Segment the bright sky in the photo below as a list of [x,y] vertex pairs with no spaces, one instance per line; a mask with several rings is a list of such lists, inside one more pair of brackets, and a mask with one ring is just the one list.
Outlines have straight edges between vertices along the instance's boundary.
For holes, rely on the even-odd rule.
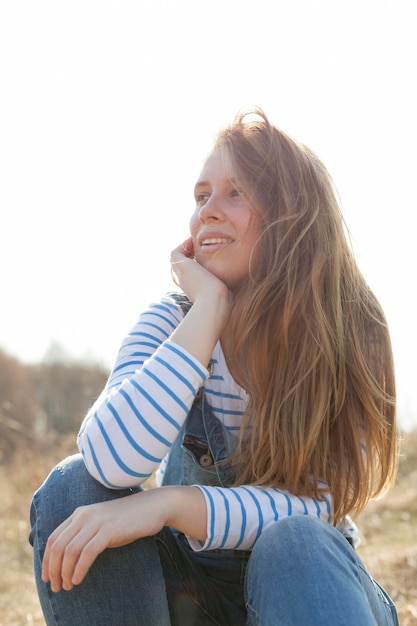
[[25,362],[40,361],[54,340],[75,357],[89,356],[110,367],[123,336],[147,304],[171,288],[169,257],[171,249],[186,237],[195,177],[218,129],[228,123],[241,108],[254,103],[262,106],[272,121],[316,151],[330,170],[340,193],[359,265],[382,303],[390,324],[397,366],[400,418],[403,427],[417,425],[416,366],[417,342],[416,253],[417,163],[417,49],[415,0],[123,0],[36,0],[0,0],[0,151],[1,269],[0,346]]

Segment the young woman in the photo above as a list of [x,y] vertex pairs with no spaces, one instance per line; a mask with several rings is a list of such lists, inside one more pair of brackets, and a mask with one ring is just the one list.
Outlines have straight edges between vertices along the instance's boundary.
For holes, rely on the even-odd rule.
[[[84,420],[78,439],[80,453],[58,465],[35,495],[31,511],[36,580],[47,624],[166,625],[345,625],[398,624],[392,600],[369,575],[354,550],[356,531],[348,516],[358,513],[393,481],[396,465],[396,440],[393,363],[387,326],[381,307],[361,275],[346,240],[344,225],[331,178],[315,154],[270,124],[261,110],[242,115],[219,135],[195,185],[195,209],[190,222],[190,237],[172,252],[172,267],[183,294],[169,294],[142,314],[123,344],[105,389]],[[156,469],[157,488],[140,488]]]

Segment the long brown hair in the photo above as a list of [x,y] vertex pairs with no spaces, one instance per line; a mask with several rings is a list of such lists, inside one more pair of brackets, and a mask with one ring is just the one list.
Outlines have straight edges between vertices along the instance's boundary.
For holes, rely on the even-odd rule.
[[397,461],[394,366],[387,323],[379,303],[362,276],[353,256],[333,183],[325,167],[313,152],[272,125],[261,110],[255,109],[249,117],[243,113],[217,137],[216,147],[224,152],[262,221],[263,228],[248,281],[239,288],[231,320],[234,342],[227,355],[232,376],[248,391],[249,399],[242,430],[251,434],[242,440],[235,458],[238,484],[282,486],[295,494],[320,497],[324,482],[332,492],[335,522],[346,514],[360,512],[369,500],[382,492],[394,479]]

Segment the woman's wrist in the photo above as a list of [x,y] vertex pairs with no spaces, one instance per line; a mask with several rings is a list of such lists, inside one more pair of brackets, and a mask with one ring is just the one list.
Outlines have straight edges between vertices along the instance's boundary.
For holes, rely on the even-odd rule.
[[232,304],[232,296],[226,288],[212,293],[201,293],[195,300],[191,309],[170,337],[171,341],[181,346],[196,358],[203,366],[207,367],[216,343],[220,338],[229,318]]
[[172,527],[185,534],[199,541],[205,541],[207,536],[207,512],[205,499],[203,493],[198,487],[180,486],[169,486],[158,488],[163,499],[165,514],[165,525]]

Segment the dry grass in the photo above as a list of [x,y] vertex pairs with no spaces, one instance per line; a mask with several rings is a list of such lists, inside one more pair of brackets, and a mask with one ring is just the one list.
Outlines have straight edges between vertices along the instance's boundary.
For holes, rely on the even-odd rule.
[[32,550],[27,539],[29,531],[29,510],[31,498],[34,491],[43,481],[49,471],[63,456],[75,452],[74,436],[47,450],[41,449],[24,449],[15,458],[10,466],[0,466],[0,483],[3,487],[0,505],[0,626],[44,626],[45,624],[38,600],[33,574],[32,559]]
[[[29,531],[28,512],[32,493],[37,488],[53,465],[65,455],[75,451],[74,437],[51,450],[23,450],[9,467],[0,467],[0,480],[3,487],[0,508],[0,626],[42,626],[44,622],[38,601],[32,571],[32,556],[27,537]],[[401,626],[417,626],[417,432],[406,437],[404,448],[405,457],[402,462],[396,487],[383,501],[371,504],[361,517],[360,523],[363,539],[360,554],[373,574],[389,592],[397,603]]]
[[358,551],[373,575],[388,591],[397,605],[401,626],[417,626],[417,430],[405,438],[403,448],[403,455],[396,484],[393,490],[382,501],[371,503],[361,517],[359,523],[363,540]]

